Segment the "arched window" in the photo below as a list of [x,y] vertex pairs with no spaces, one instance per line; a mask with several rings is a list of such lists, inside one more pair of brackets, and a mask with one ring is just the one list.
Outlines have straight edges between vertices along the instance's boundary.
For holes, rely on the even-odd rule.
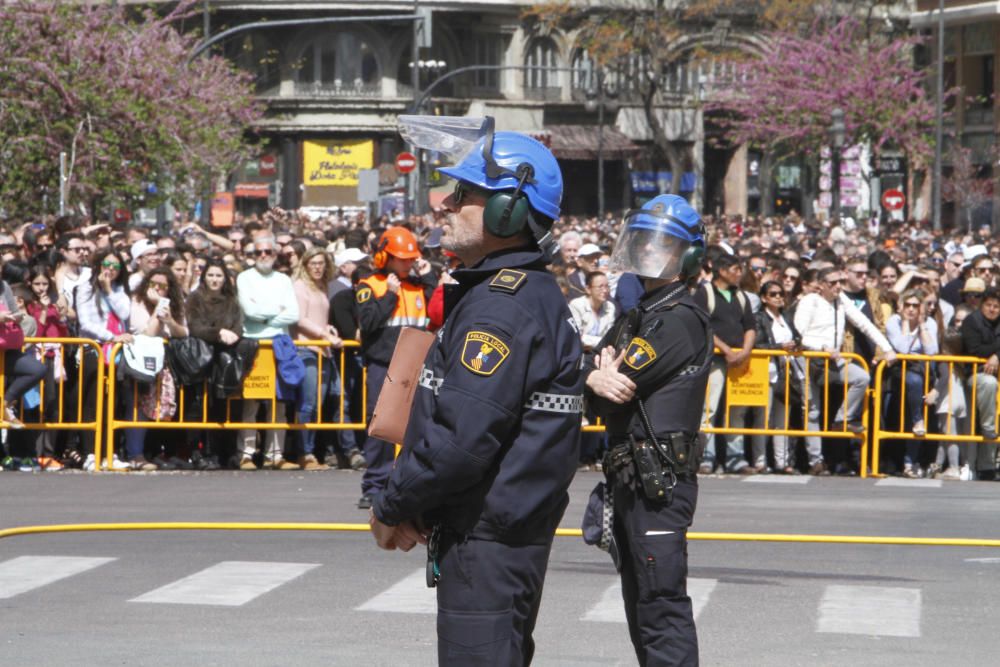
[[595,64],[589,53],[582,49],[577,49],[573,55],[571,68],[572,68],[572,77],[571,86],[574,91],[580,91],[584,92],[588,90],[595,89],[597,84]]
[[374,49],[371,45],[355,34],[344,32],[335,32],[315,39],[307,44],[298,63],[297,82],[305,84],[311,84],[316,88],[329,89],[363,89],[377,86],[380,82],[380,72]]
[[524,65],[530,69],[525,70],[524,86],[528,90],[539,90],[559,88],[560,82],[559,71],[551,69],[560,66],[558,47],[551,38],[541,38],[534,41],[528,50]]
[[236,66],[243,70],[251,73],[254,77],[254,86],[257,93],[266,95],[276,92],[280,82],[279,52],[270,42],[259,34],[245,34],[241,39],[235,39],[228,42],[225,47],[225,54]]
[[[441,44],[441,39],[436,36],[434,47],[428,50],[424,48],[417,63],[419,74],[419,82],[421,90],[425,89],[439,77],[456,67],[454,60],[449,57],[447,48]],[[412,41],[402,49],[397,70],[397,85],[399,91],[411,91],[412,77]],[[447,80],[434,89],[434,96],[452,96],[454,92],[453,80]]]

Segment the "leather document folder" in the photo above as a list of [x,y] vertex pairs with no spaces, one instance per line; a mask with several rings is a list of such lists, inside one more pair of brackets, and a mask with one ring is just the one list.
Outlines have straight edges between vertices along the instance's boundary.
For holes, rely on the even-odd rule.
[[426,356],[435,339],[435,335],[429,332],[407,327],[401,331],[390,362],[387,375],[378,398],[369,428],[369,435],[393,443],[401,444],[405,434],[415,393],[419,385],[420,376]]

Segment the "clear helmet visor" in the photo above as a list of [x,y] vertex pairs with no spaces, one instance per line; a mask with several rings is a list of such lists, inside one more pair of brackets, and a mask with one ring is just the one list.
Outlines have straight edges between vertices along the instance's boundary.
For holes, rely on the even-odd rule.
[[[616,243],[609,262],[609,270],[617,272],[629,272],[645,278],[662,279],[674,278],[681,272],[682,260],[685,252],[691,247],[691,243],[654,227],[637,224],[630,224],[632,217],[632,211],[626,218],[622,227],[622,232]],[[641,215],[641,210],[633,213]]]
[[479,140],[493,130],[486,118],[480,117],[405,115],[399,115],[398,120],[399,132],[403,139],[415,148],[442,153],[448,157],[453,164],[458,164],[469,154]]

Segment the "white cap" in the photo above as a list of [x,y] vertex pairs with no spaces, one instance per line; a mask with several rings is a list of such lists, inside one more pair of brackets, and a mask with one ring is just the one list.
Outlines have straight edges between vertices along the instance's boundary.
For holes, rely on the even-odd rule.
[[986,246],[982,244],[977,244],[965,248],[963,252],[964,260],[968,262],[977,257],[983,255],[988,255],[989,252]]
[[335,258],[334,258],[336,266],[340,266],[346,263],[351,262],[357,263],[368,257],[368,255],[358,248],[347,248],[335,254]]
[[133,262],[138,260],[142,256],[151,252],[156,252],[157,248],[155,244],[147,239],[140,239],[132,244],[129,252]]
[[597,245],[590,243],[586,243],[580,247],[578,251],[577,256],[586,257],[592,255],[598,254],[602,254],[603,252]]

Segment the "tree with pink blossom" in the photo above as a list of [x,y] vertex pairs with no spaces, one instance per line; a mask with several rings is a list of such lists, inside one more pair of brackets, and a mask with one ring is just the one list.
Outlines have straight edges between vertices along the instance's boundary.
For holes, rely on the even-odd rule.
[[927,73],[914,65],[914,48],[920,43],[920,37],[888,37],[872,33],[863,24],[848,16],[832,24],[817,22],[809,33],[779,32],[769,34],[758,57],[736,62],[731,77],[707,106],[732,143],[749,143],[779,154],[801,154],[815,164],[821,148],[830,144],[831,111],[837,107],[845,112],[846,145],[870,144],[875,155],[888,148],[905,152],[912,166],[920,170],[934,154],[932,132],[936,108],[926,89]]
[[[964,146],[954,141],[945,157],[951,171],[942,179],[942,200],[954,203],[956,219],[960,213],[964,213],[967,230],[971,234],[973,230],[973,215],[976,209],[992,199],[994,192],[993,179],[984,176],[984,171],[988,177],[988,169],[981,166],[982,161],[976,161],[973,149]],[[1000,160],[1000,149],[993,147],[987,151],[986,163],[998,164]]]
[[180,23],[192,15],[194,0],[184,0],[164,15],[111,3],[40,3],[16,0],[0,5],[0,125],[0,208],[13,216],[54,210],[59,190],[59,153],[68,153],[68,202],[75,207],[81,203],[91,212],[114,201],[133,205],[144,198],[147,205],[169,198],[184,204],[210,191],[211,184],[250,154],[247,131],[262,113],[253,99],[251,78],[220,57],[204,56],[188,62],[198,37],[178,30]]

